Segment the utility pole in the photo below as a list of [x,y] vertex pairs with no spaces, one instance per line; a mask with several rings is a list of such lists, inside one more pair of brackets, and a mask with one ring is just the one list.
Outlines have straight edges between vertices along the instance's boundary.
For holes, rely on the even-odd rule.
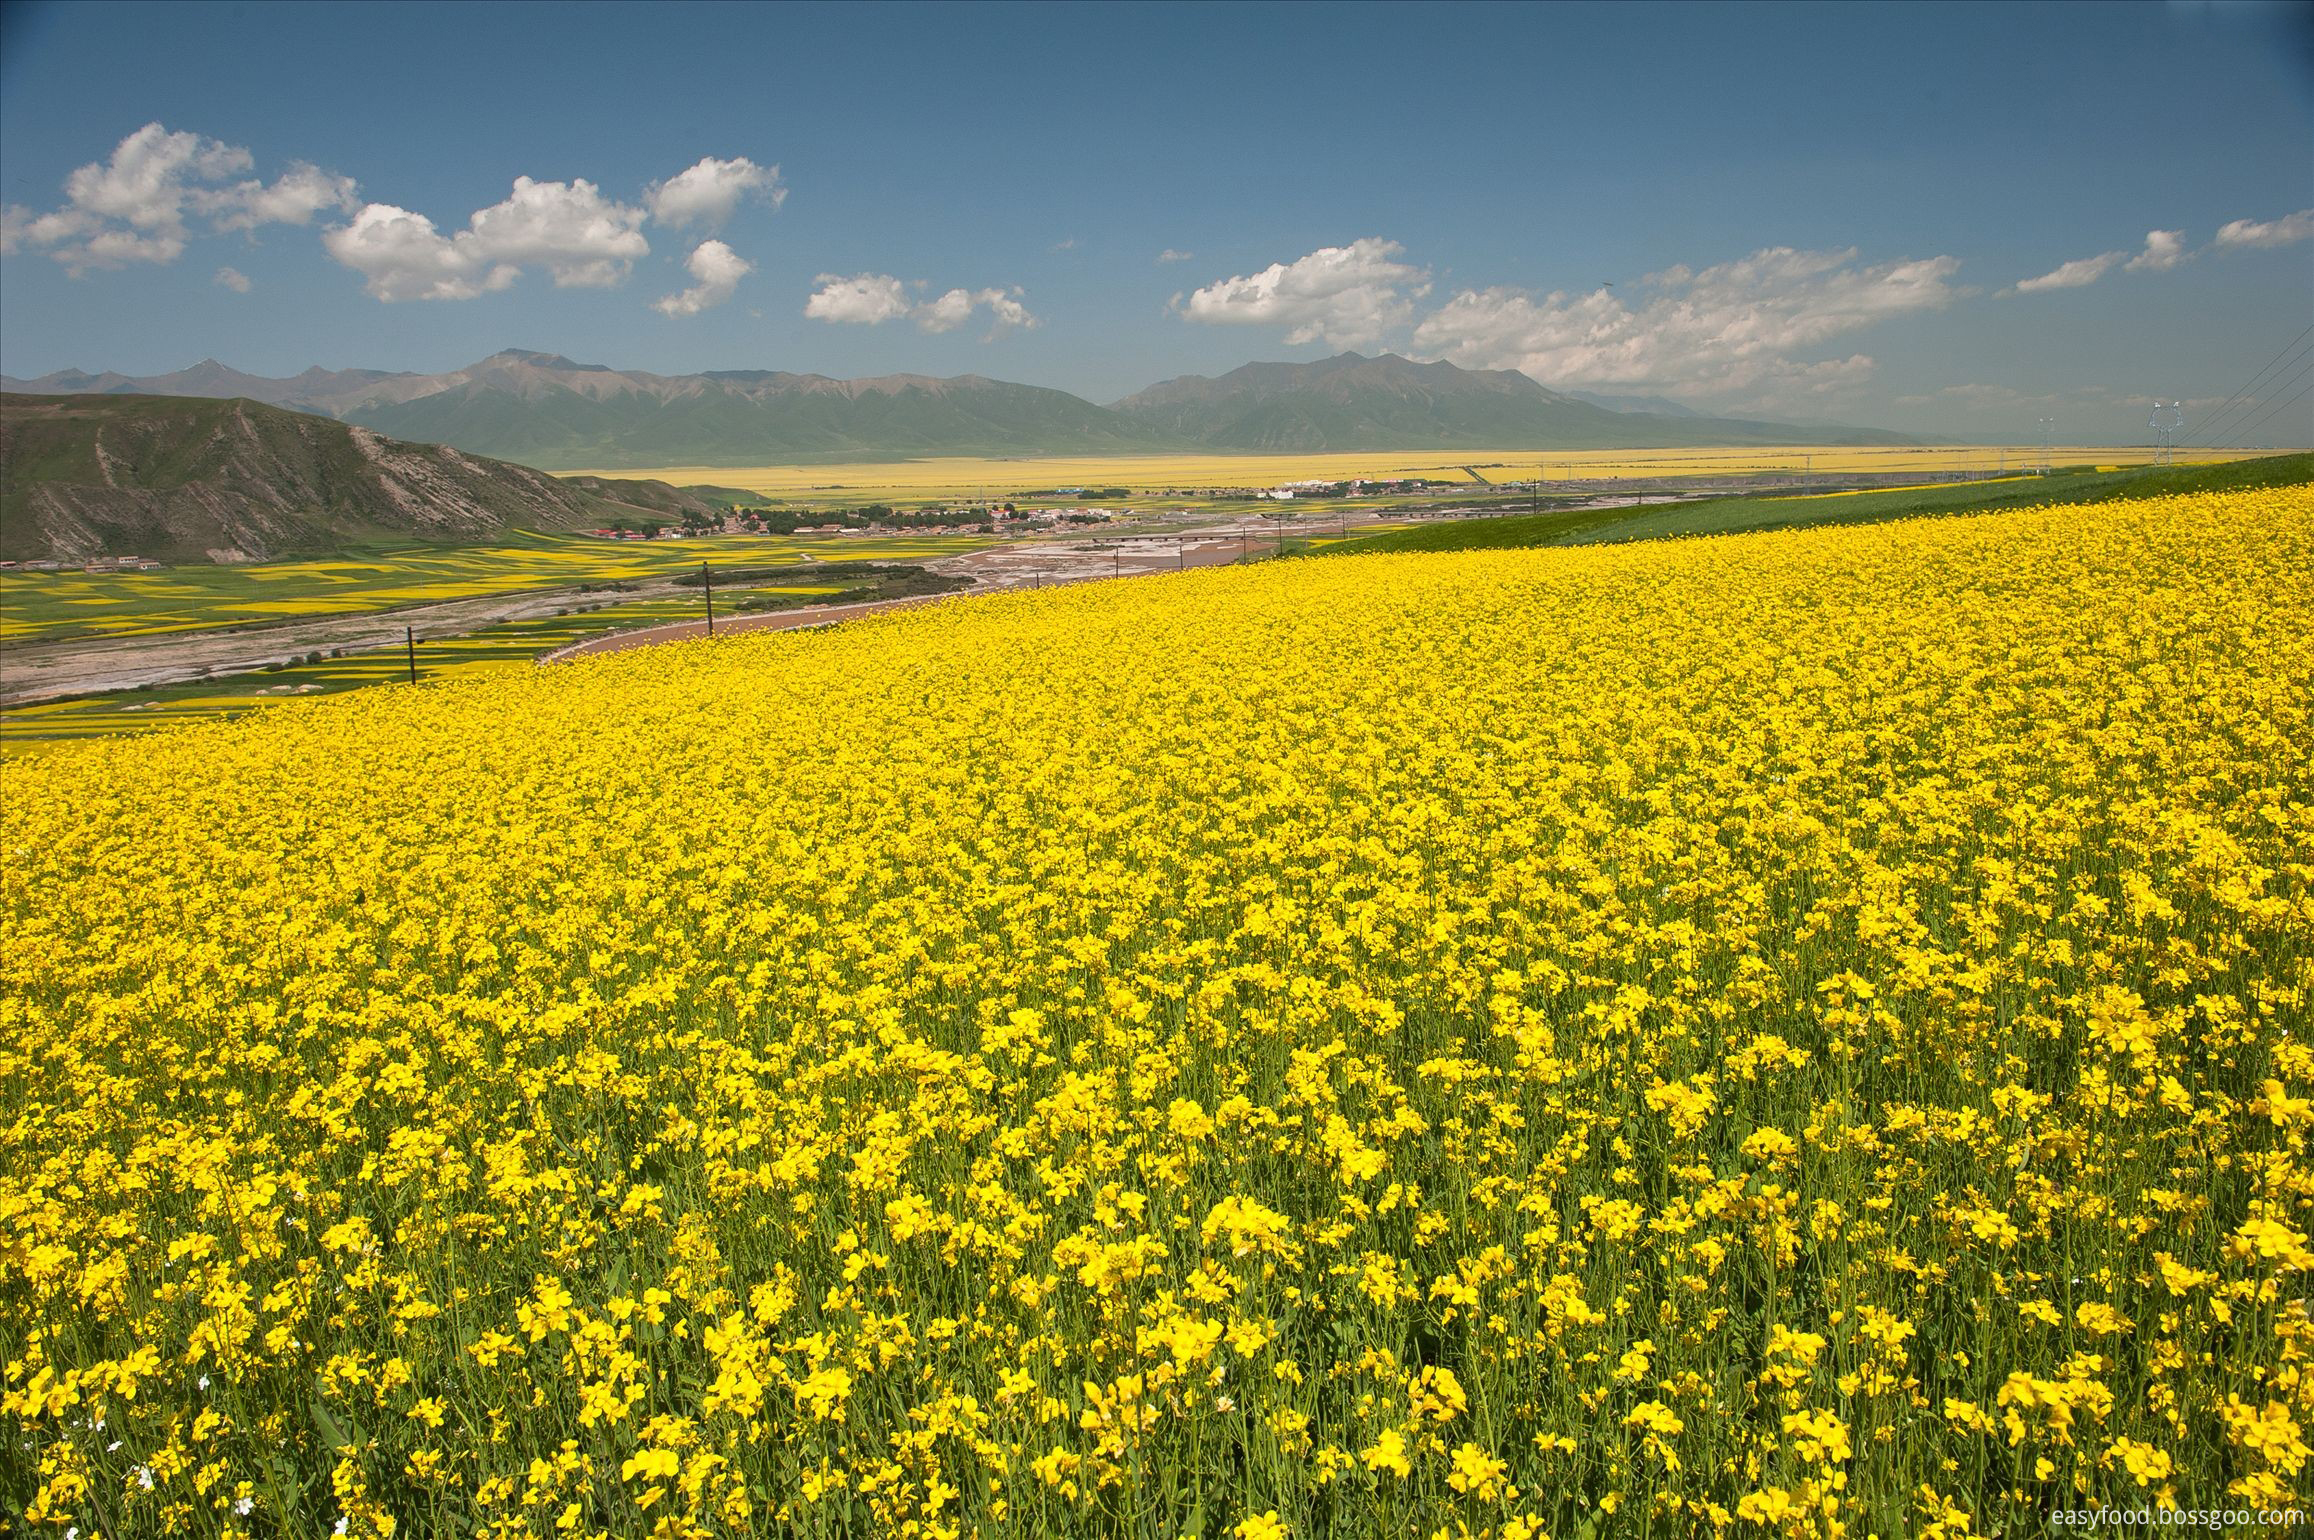
[[2155,464],[2165,466],[2172,463],[2174,435],[2183,425],[2182,400],[2166,406],[2156,399],[2147,425],[2155,437]]
[[414,628],[405,626],[405,634],[409,682],[414,685],[418,682],[418,678],[415,661]]
[[702,575],[706,606],[706,633],[710,638],[714,633],[714,620],[711,569],[707,561],[702,561]]

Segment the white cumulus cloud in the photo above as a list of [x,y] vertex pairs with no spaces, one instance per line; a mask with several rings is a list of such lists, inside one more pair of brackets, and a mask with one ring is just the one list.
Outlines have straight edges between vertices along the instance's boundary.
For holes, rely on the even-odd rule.
[[518,176],[508,199],[473,214],[469,230],[492,260],[546,266],[558,287],[611,287],[624,279],[634,261],[648,253],[648,243],[639,231],[642,211],[604,199],[595,185],[579,178],[569,183],[542,182]]
[[1023,291],[1016,287],[1009,291],[991,288],[978,291],[976,298],[981,305],[987,308],[999,329],[1010,327],[1034,328],[1042,323],[1027,310],[1020,297]]
[[[46,249],[74,275],[135,262],[163,264],[177,260],[194,234],[251,231],[268,224],[305,224],[324,211],[352,208],[356,198],[354,180],[296,161],[274,182],[243,175],[255,167],[250,151],[189,132],[173,132],[154,121],[121,139],[108,159],[77,167],[64,181],[65,204],[44,214],[16,206],[0,212],[0,255],[27,248]],[[195,232],[191,220],[205,220],[206,232]]]
[[2144,250],[2125,264],[2127,271],[2168,271],[2177,267],[2187,260],[2190,254],[2186,249],[2183,230],[2170,231],[2154,230],[2148,232]]
[[1625,386],[1681,396],[1770,388],[1781,394],[1822,394],[1849,387],[1871,374],[1875,362],[1867,355],[1803,362],[1792,355],[1900,315],[1941,309],[1963,293],[1950,282],[1960,263],[1952,256],[1859,265],[1855,248],[1821,251],[1769,247],[1740,260],[1693,271],[1681,265],[1642,280],[1636,303],[1605,288],[1577,296],[1557,291],[1541,298],[1508,287],[1462,292],[1423,319],[1413,335],[1415,352],[1470,368],[1514,368],[1548,384]]
[[2126,258],[2127,252],[2111,251],[2093,257],[2071,260],[2043,275],[2019,281],[2012,290],[2017,293],[2032,293],[2089,286],[2094,283]]
[[710,239],[695,247],[685,266],[695,281],[693,287],[654,301],[654,308],[672,317],[693,315],[723,303],[731,297],[741,279],[754,269],[723,241]]
[[427,216],[386,204],[372,202],[360,210],[348,224],[325,232],[322,243],[333,259],[365,275],[367,291],[382,301],[467,299],[511,286],[521,275],[517,265],[488,263],[470,232],[461,232],[458,239],[443,236]]
[[1412,319],[1412,302],[1430,292],[1428,271],[1394,260],[1403,253],[1398,243],[1370,236],[1341,247],[1321,248],[1291,263],[1275,263],[1260,272],[1221,280],[1191,293],[1181,311],[1191,320],[1217,324],[1277,325],[1287,327],[1286,344],[1295,345],[1316,341],[1344,347],[1371,345]]
[[1182,250],[1167,248],[1158,254],[1156,261],[1161,264],[1174,263],[1193,259],[1194,253]]
[[284,174],[269,185],[253,179],[216,189],[195,189],[191,200],[194,207],[211,218],[218,231],[245,230],[272,223],[305,225],[317,214],[354,208],[357,202],[355,180],[303,162],[294,162]]
[[928,333],[942,333],[956,329],[969,319],[975,302],[975,295],[970,291],[957,287],[917,307],[915,314],[919,328]]
[[507,200],[475,212],[463,230],[444,236],[426,216],[383,203],[366,204],[347,224],[324,233],[324,247],[335,260],[365,275],[367,291],[382,301],[466,299],[511,286],[526,266],[544,266],[558,287],[608,287],[622,282],[649,247],[640,229],[645,210],[608,200],[588,181],[544,182],[518,176]]
[[1033,328],[1041,323],[1024,305],[1021,288],[950,289],[921,303],[910,298],[911,285],[892,275],[870,274],[847,276],[822,273],[815,280],[819,287],[806,301],[805,317],[828,322],[875,325],[898,319],[912,319],[921,331],[934,334],[952,331],[967,323],[977,311],[985,310],[994,324],[990,336],[1009,328]]
[[2214,243],[2221,247],[2250,248],[2281,247],[2314,238],[2314,209],[2307,209],[2270,221],[2239,219],[2227,223],[2218,230]]
[[976,310],[987,310],[997,332],[1009,328],[1031,328],[1040,324],[1020,300],[1020,289],[987,288],[975,291],[956,288],[916,307],[913,313],[918,328],[928,333],[940,333],[953,330],[969,321]]
[[653,219],[676,227],[703,221],[712,230],[727,221],[743,198],[758,197],[778,208],[787,194],[776,166],[760,166],[743,156],[725,160],[709,155],[670,179],[650,185],[645,196]]
[[805,317],[827,322],[873,325],[908,315],[911,308],[904,283],[890,275],[864,274],[847,277],[824,273],[815,278],[819,288],[806,300]]
[[230,266],[219,267],[214,277],[214,284],[237,293],[249,293],[253,282],[244,274]]

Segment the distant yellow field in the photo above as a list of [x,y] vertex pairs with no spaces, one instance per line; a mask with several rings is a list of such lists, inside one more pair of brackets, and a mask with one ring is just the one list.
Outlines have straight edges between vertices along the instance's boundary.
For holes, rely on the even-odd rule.
[[[2035,479],[2026,475],[2009,475],[1989,478],[1974,478],[1964,481],[1944,481],[1907,484],[1898,488],[1875,483],[1871,486],[1823,493],[1807,493],[1776,500],[1782,501],[1814,501],[1861,496],[1888,491],[1925,491],[1957,486],[1984,486],[2001,485]],[[2104,466],[2099,470],[2115,470],[2120,467]]]
[[[863,502],[885,496],[946,497],[999,496],[1068,487],[1127,487],[1137,492],[1222,486],[1267,487],[1301,480],[1427,476],[1461,478],[1467,466],[1493,481],[1525,480],[1540,466],[1547,479],[1581,480],[1634,475],[1705,475],[1808,469],[1816,473],[1918,472],[1924,482],[2039,463],[2041,446],[1940,446],[1890,448],[1704,448],[1547,453],[1522,450],[1374,452],[1234,455],[1180,454],[998,458],[929,458],[896,462],[739,467],[679,466],[565,472],[561,474],[658,479],[680,485],[713,484],[803,503]],[[2142,465],[2153,451],[2071,446],[2045,451],[2052,464]],[[2234,453],[2178,453],[2179,462],[2238,458]]]

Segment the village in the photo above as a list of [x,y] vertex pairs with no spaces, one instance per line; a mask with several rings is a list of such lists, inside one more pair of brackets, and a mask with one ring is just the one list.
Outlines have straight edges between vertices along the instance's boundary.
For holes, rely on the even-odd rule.
[[[678,539],[736,535],[858,535],[894,533],[1016,535],[1106,524],[1127,519],[1196,519],[1212,508],[1106,506],[1135,495],[1129,488],[1063,487],[1006,501],[924,505],[909,510],[876,503],[856,508],[801,509],[735,506],[719,521],[693,512],[672,520],[624,519],[578,532],[595,538],[617,540]],[[1207,504],[1284,502],[1466,492],[1487,487],[1485,481],[1449,482],[1426,477],[1385,480],[1308,480],[1267,487],[1240,486],[1160,489],[1152,497],[1179,502],[1194,499]],[[1101,498],[1104,502],[1027,505],[1027,497]]]
[[95,574],[162,570],[166,564],[158,560],[138,555],[126,555],[75,562],[52,559],[0,560],[0,571],[52,572],[61,571],[78,571]]

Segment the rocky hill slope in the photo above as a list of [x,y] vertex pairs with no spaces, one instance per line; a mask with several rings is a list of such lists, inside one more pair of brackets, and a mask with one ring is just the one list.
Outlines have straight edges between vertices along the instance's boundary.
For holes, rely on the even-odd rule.
[[249,562],[388,538],[474,540],[515,528],[582,528],[640,512],[661,517],[711,506],[694,493],[655,482],[572,485],[538,471],[441,446],[398,441],[362,427],[247,400],[104,395],[41,396],[0,394],[0,560],[78,560],[132,554],[177,561]]

